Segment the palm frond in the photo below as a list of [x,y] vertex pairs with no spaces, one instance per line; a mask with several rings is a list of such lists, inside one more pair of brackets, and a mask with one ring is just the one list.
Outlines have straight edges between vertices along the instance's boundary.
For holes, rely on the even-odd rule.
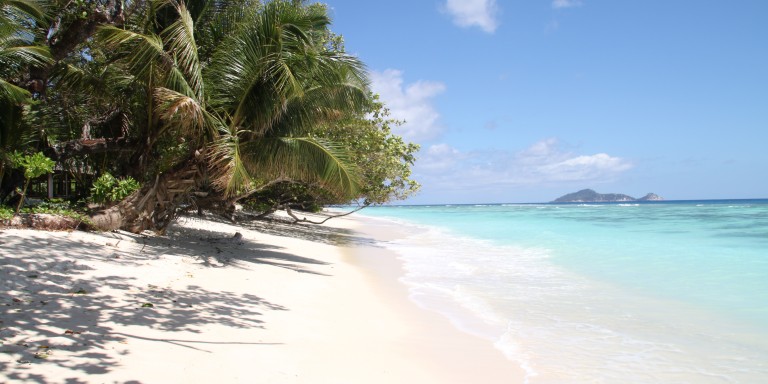
[[290,100],[286,108],[285,117],[272,128],[279,134],[301,135],[311,130],[321,124],[331,122],[339,119],[350,113],[359,113],[368,105],[369,101],[368,95],[369,91],[367,80],[360,77],[358,72],[344,66],[337,66],[319,71],[312,80],[311,86],[307,87],[303,97]]
[[202,40],[200,46],[204,57],[209,58],[211,54],[217,50],[221,42],[233,35],[248,20],[252,20],[262,6],[260,1],[248,0],[227,1],[205,0],[201,0],[206,2],[205,8],[205,12],[196,12],[192,9],[202,7],[189,4],[190,12],[195,20],[196,37],[199,37],[198,41]]
[[168,69],[173,67],[173,59],[165,52],[162,39],[157,35],[153,33],[149,33],[143,34],[118,28],[113,26],[101,26],[97,32],[97,36],[104,45],[109,49],[121,50],[127,55],[127,59],[131,73],[140,78],[147,79],[151,77],[155,68]]
[[1,78],[0,79],[0,103],[6,103],[14,105],[24,103],[30,100],[31,95],[28,91],[22,88],[8,82]]
[[6,12],[12,12],[36,19],[37,20],[41,20],[45,18],[46,14],[46,9],[43,2],[34,0],[0,0],[0,7]]
[[182,1],[175,6],[178,13],[178,19],[162,32],[161,36],[168,45],[168,50],[174,55],[176,66],[180,69],[198,101],[202,101],[203,91],[203,83],[201,71],[201,67],[198,56],[198,48],[195,41],[194,32],[194,22],[189,12]]
[[28,66],[39,66],[52,63],[53,61],[48,48],[41,46],[14,46],[0,49],[0,62],[9,65],[8,63],[13,63],[13,65]]
[[214,144],[209,155],[210,159],[210,167],[213,183],[215,187],[224,192],[225,196],[229,197],[246,193],[252,188],[253,182],[251,176],[245,166],[241,152],[239,137],[240,133],[236,128],[232,127],[221,128],[219,138]]
[[161,119],[180,129],[182,133],[201,132],[206,123],[204,107],[195,99],[186,95],[164,87],[157,87],[154,92],[158,106],[156,112]]
[[254,141],[241,145],[240,149],[242,161],[246,170],[251,174],[258,175],[262,178],[270,180],[277,179],[285,179],[319,184],[324,188],[338,196],[351,197],[359,190],[359,182],[356,171],[345,149],[329,141],[308,137],[269,137]]
[[303,96],[306,76],[311,74],[315,53],[320,47],[314,46],[308,29],[318,24],[314,19],[309,20],[294,7],[282,2],[269,2],[246,28],[239,29],[236,34],[228,39],[217,52],[208,77],[215,88],[213,102],[230,112],[233,118],[233,123],[247,128],[257,134],[262,134],[280,117],[289,99]]
[[[0,36],[18,35],[28,34],[29,29],[33,28],[35,23],[46,19],[46,9],[43,2],[32,0],[0,0]],[[28,41],[31,39],[24,39]]]

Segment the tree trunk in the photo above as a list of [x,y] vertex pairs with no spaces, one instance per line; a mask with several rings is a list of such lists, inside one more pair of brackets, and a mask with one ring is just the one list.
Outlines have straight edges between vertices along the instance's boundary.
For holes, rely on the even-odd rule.
[[24,202],[26,196],[26,192],[31,179],[27,178],[24,185],[20,198],[18,205],[16,209],[15,214],[18,215]]
[[152,230],[162,234],[167,227],[176,217],[180,209],[185,206],[195,206],[195,192],[201,193],[207,178],[205,164],[194,158],[190,159],[174,170],[157,176],[153,184],[146,185],[116,205],[90,216],[97,229],[106,231],[120,229],[135,233],[139,233],[145,230]]

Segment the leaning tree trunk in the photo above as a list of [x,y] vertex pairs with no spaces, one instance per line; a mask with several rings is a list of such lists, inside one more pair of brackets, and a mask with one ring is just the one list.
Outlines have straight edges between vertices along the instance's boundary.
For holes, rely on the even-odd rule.
[[91,218],[97,229],[106,231],[120,229],[135,233],[139,233],[145,230],[152,230],[162,234],[169,224],[176,218],[177,214],[184,204],[194,204],[194,196],[207,196],[208,192],[202,192],[206,181],[206,165],[194,157],[172,171],[158,175],[153,183],[146,185],[126,198],[117,205],[95,214]]

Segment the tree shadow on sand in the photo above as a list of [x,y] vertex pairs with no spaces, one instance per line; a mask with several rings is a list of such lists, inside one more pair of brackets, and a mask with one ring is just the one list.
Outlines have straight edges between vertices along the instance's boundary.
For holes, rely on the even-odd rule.
[[[40,373],[36,366],[50,364],[89,375],[106,374],[120,364],[113,350],[133,337],[197,349],[208,343],[249,343],[245,341],[212,340],[208,338],[179,340],[170,333],[182,331],[197,333],[208,323],[238,328],[263,328],[262,312],[288,309],[256,295],[207,290],[194,285],[173,289],[151,286],[140,286],[134,276],[100,275],[87,279],[88,261],[115,263],[119,265],[139,265],[150,260],[174,255],[192,257],[198,265],[209,267],[243,267],[247,263],[257,263],[309,273],[317,273],[310,267],[326,264],[322,261],[281,252],[278,248],[231,237],[231,234],[181,228],[164,237],[134,235],[125,233],[92,234],[96,242],[81,242],[62,232],[41,236],[32,231],[21,236],[14,233],[2,234],[3,243],[0,247],[0,289],[5,293],[0,300],[0,378],[12,382],[49,383],[51,379]],[[114,329],[115,324],[146,327],[169,333],[170,338],[154,339],[140,335],[117,333]],[[83,383],[80,373],[65,383]],[[21,259],[14,255],[31,255],[35,257]]]
[[[241,216],[236,223],[217,216],[208,215],[204,219],[230,225],[235,225],[269,235],[293,238],[337,246],[346,247],[363,246],[378,247],[376,240],[351,229],[337,227],[325,224],[295,223],[288,219],[278,216],[270,216],[265,219],[252,219],[256,216],[248,215]],[[301,213],[302,217],[306,217],[314,221],[321,221],[330,215],[323,213]],[[186,216],[179,219],[192,221],[200,219],[193,216]],[[334,220],[345,220],[345,218],[338,218]]]
[[243,228],[234,226],[230,223],[225,223],[224,230],[216,231],[209,229],[202,229],[174,225],[166,236],[152,236],[138,235],[125,232],[114,233],[111,235],[127,243],[142,244],[137,252],[158,258],[165,256],[179,256],[192,257],[202,265],[215,268],[229,267],[244,268],[251,264],[261,264],[288,269],[302,273],[326,275],[313,269],[312,266],[323,266],[329,263],[315,258],[305,257],[282,251],[280,247],[259,243],[242,238],[237,233]]

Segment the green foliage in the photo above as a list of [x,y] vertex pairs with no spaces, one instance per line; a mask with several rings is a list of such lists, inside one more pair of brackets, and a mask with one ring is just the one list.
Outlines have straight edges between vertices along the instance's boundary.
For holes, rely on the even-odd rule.
[[32,155],[27,155],[17,152],[15,152],[10,155],[12,165],[16,168],[23,168],[25,179],[30,180],[52,172],[55,165],[54,161],[47,157],[42,152],[38,152]]
[[21,210],[22,213],[35,214],[48,214],[69,217],[87,225],[92,225],[90,218],[86,215],[80,212],[78,212],[72,204],[66,200],[53,198],[46,200],[32,207],[26,207]]
[[[361,177],[362,188],[356,197],[365,205],[377,205],[407,198],[419,190],[421,186],[411,178],[411,168],[416,160],[415,154],[420,150],[417,144],[405,142],[401,137],[392,133],[392,128],[403,123],[390,118],[389,112],[375,94],[371,95],[369,107],[361,114],[350,117],[338,124],[324,126],[316,130],[314,134],[339,142],[349,150]],[[338,205],[349,201],[336,201]]]
[[38,204],[33,208],[36,210],[41,211],[53,212],[57,212],[72,211],[74,208],[72,204],[68,201],[63,199],[57,198],[53,198],[51,199],[47,199]]
[[339,199],[332,194],[322,189],[303,184],[298,183],[282,182],[257,192],[240,202],[246,209],[257,212],[272,212],[290,205],[291,208],[309,212],[318,212],[322,209],[323,205],[332,204]]
[[4,206],[5,205],[0,205],[0,222],[9,220],[13,218],[14,214],[14,210],[10,207]]
[[91,190],[91,199],[95,202],[100,204],[107,203],[110,199],[111,194],[112,190],[117,183],[117,179],[109,173],[105,173],[97,179],[93,184]]
[[[115,2],[75,0],[50,4],[46,12],[13,19],[31,21],[12,30],[24,30],[25,41],[18,44],[0,38],[0,94],[9,95],[0,101],[0,156],[7,159],[12,150],[29,147],[55,149],[60,163],[74,159],[80,170],[107,169],[115,176],[105,174],[93,185],[91,198],[102,205],[121,200],[139,188],[137,180],[158,180],[157,175],[179,175],[191,165],[206,172],[178,177],[194,178],[197,186],[203,173],[210,181],[206,199],[229,203],[261,190],[248,202],[265,209],[286,203],[309,210],[320,209],[323,205],[359,201],[372,205],[405,198],[419,188],[409,175],[418,146],[405,142],[389,130],[398,122],[388,119],[385,108],[371,95],[363,62],[345,52],[343,37],[332,32],[326,4],[291,0],[237,0],[224,2],[151,0],[140,2],[121,2],[120,13],[127,17],[116,26],[105,21],[109,8],[116,12]],[[99,153],[86,144],[115,144]],[[2,187],[3,194],[15,187],[10,176]],[[185,197],[176,193],[171,206]],[[227,206],[213,201],[210,208]],[[4,169],[0,160],[0,184]]]
[[24,140],[26,135],[23,117],[25,110],[34,102],[31,93],[25,86],[27,72],[31,68],[38,68],[51,63],[50,53],[46,47],[34,45],[34,28],[37,22],[43,20],[45,11],[37,1],[25,0],[0,1],[0,182],[2,182],[6,167],[9,163],[8,155],[14,150],[24,148]]
[[389,112],[375,95],[369,95],[370,101],[366,109],[358,113],[346,116],[342,119],[325,123],[314,128],[309,135],[315,140],[332,142],[344,149],[349,162],[355,170],[360,187],[353,196],[341,196],[330,191],[321,183],[310,183],[295,181],[274,184],[255,193],[241,202],[248,208],[260,212],[266,212],[283,206],[310,211],[320,210],[323,206],[355,202],[362,205],[378,205],[405,199],[418,191],[420,186],[411,176],[411,168],[416,160],[415,154],[420,150],[417,144],[405,142],[401,137],[392,133],[392,128],[402,123],[390,118]]
[[130,177],[119,179],[116,178],[109,173],[105,173],[95,181],[91,189],[91,197],[94,202],[101,204],[107,204],[122,200],[140,188],[140,184],[134,179]]
[[16,168],[23,168],[24,172],[25,182],[23,189],[20,194],[21,196],[16,210],[17,214],[24,202],[27,189],[31,180],[41,176],[52,172],[55,165],[54,161],[45,156],[42,152],[38,152],[32,155],[25,155],[18,152],[15,152],[10,155],[12,165]]
[[129,177],[122,179],[118,180],[117,184],[113,190],[112,197],[113,201],[118,201],[128,196],[140,188],[140,184],[134,179]]
[[[76,220],[89,226],[93,226],[92,222],[88,216],[81,212],[78,212],[70,202],[62,199],[48,199],[32,207],[25,207],[20,210],[20,213],[27,214],[48,214],[68,217]],[[0,205],[0,223],[3,223],[7,225],[16,213],[14,209],[8,206]]]

